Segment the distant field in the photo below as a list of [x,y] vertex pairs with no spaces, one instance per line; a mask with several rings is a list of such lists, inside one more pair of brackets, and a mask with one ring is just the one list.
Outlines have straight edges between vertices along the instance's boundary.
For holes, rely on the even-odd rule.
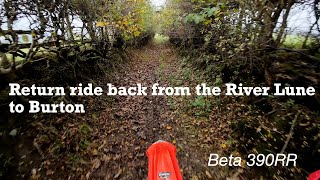
[[[291,48],[295,48],[297,49],[302,48],[303,43],[305,39],[305,36],[300,35],[296,35],[290,34],[292,35],[287,35],[283,45],[285,47]],[[169,37],[161,34],[156,34],[154,38],[154,42],[160,44],[168,41],[169,39]],[[38,55],[49,54],[49,52],[45,49],[44,48],[40,48],[39,52],[35,55]],[[6,53],[6,55],[9,61],[12,61],[13,56],[9,53]],[[21,57],[16,57],[16,61],[18,62],[23,60],[23,58]],[[21,49],[23,52],[28,53],[30,49],[26,48],[25,49]],[[307,45],[310,45],[311,41],[310,38],[307,43]],[[87,45],[86,43],[85,47],[88,48]],[[54,55],[54,53],[50,53],[51,54]],[[277,36],[275,35],[274,35],[275,37]]]
[[[56,56],[56,54],[52,52],[49,52],[47,49],[43,48],[39,48],[39,49],[36,55],[34,56],[41,56],[45,55],[48,56],[52,56],[52,57]],[[82,49],[87,49],[91,47],[89,44],[85,44],[79,47]],[[6,53],[6,55],[9,61],[12,61],[13,57],[13,55],[9,53]],[[28,48],[19,49],[25,53],[28,53],[29,52],[29,48]],[[25,60],[24,59],[24,58],[17,56],[16,59],[17,62]],[[80,45],[80,42],[79,43]]]
[[[46,49],[42,48],[40,48],[36,55],[38,55],[49,54],[49,53]],[[13,57],[13,55],[9,53],[6,53],[6,55],[9,61],[12,61]],[[19,49],[25,53],[28,53],[29,52],[29,48],[25,48],[23,49]],[[17,56],[16,59],[17,62],[25,60],[24,59],[24,58]],[[51,54],[53,54],[52,52]]]
[[[296,35],[292,34],[291,35],[287,35],[285,40],[283,44],[284,47],[292,48],[301,49],[304,41],[305,41],[305,36],[300,35]],[[169,40],[169,37],[161,34],[156,34],[154,38],[155,43],[161,43],[165,42]],[[310,45],[311,41],[310,37],[307,42],[307,45]],[[274,34],[275,39],[276,38],[276,34]]]
[[[284,42],[284,46],[288,47],[297,48],[302,48],[303,44],[305,40],[305,36],[299,35],[287,35],[285,40]],[[310,45],[311,41],[310,37],[307,42],[307,45]]]

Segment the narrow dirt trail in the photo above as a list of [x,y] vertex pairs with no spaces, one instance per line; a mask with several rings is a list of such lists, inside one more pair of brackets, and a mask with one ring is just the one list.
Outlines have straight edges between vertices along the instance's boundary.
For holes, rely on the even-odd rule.
[[[93,166],[99,167],[89,173],[90,177],[97,179],[147,179],[147,158],[145,153],[147,148],[153,143],[158,140],[165,140],[176,144],[178,153],[179,162],[183,175],[187,179],[206,179],[211,176],[207,168],[207,161],[208,155],[199,149],[195,143],[197,132],[191,133],[185,132],[185,128],[182,127],[181,117],[177,119],[177,114],[172,110],[168,104],[168,97],[164,96],[151,96],[149,91],[147,96],[117,96],[111,106],[103,111],[100,115],[99,121],[104,122],[100,130],[105,132],[99,138],[99,142],[103,142],[98,150],[104,152],[103,157],[96,161],[93,161]],[[114,85],[118,87],[123,86],[135,86],[138,82],[150,89],[153,83],[158,83],[162,86],[170,86],[169,77],[180,76],[178,72],[180,65],[176,53],[170,45],[166,44],[158,44],[154,42],[146,46],[139,49],[134,49],[129,52],[132,61],[130,64],[115,81]]]

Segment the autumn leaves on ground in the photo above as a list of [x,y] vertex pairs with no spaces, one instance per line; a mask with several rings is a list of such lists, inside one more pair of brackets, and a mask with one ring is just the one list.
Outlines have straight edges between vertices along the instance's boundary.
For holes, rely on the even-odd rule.
[[[31,176],[32,179],[44,178],[83,179],[147,179],[148,164],[146,154],[146,149],[157,140],[165,140],[172,143],[176,146],[179,163],[183,176],[187,179],[213,179],[230,176],[230,171],[221,171],[216,168],[207,166],[209,154],[214,152],[221,153],[227,146],[228,123],[220,122],[220,118],[206,110],[211,107],[203,107],[198,101],[208,101],[199,97],[159,96],[126,96],[86,98],[87,110],[85,116],[63,115],[57,120],[52,121],[48,119],[33,123],[31,128],[36,130],[28,133],[30,138],[19,139],[16,148],[16,156],[19,162],[19,166],[17,170],[19,178]],[[195,75],[188,67],[183,67],[182,61],[173,47],[168,42],[155,39],[147,45],[140,48],[132,48],[128,50],[127,55],[130,60],[113,78],[110,82],[103,77],[94,81],[97,85],[104,87],[111,82],[116,86],[135,86],[137,82],[149,87],[154,83],[158,83],[162,86],[188,86],[193,87],[201,81],[200,77]],[[31,138],[33,134],[37,134],[36,139]],[[46,118],[58,118],[53,115]]]
[[[164,96],[126,96],[118,97],[114,100],[113,104],[100,114],[99,121],[105,123],[102,132],[104,135],[100,140],[104,142],[105,146],[100,148],[102,151],[102,158],[93,160],[101,166],[91,172],[93,177],[105,178],[103,177],[113,178],[121,176],[124,179],[145,179],[147,175],[147,159],[145,153],[147,148],[154,142],[158,140],[166,140],[176,145],[178,152],[178,156],[182,172],[186,179],[211,179],[215,176],[220,176],[216,169],[211,167],[207,168],[207,162],[210,152],[217,151],[215,140],[220,138],[219,136],[215,137],[210,135],[219,129],[208,129],[212,126],[210,120],[204,117],[193,116],[192,113],[188,115],[185,109],[191,99],[187,97],[183,98],[177,96],[176,99]],[[133,62],[121,73],[116,82],[116,86],[134,86],[139,83],[149,87],[155,83],[159,83],[163,87],[186,86],[192,85],[189,80],[184,78],[179,58],[174,49],[168,44],[160,44],[156,41],[140,49],[136,49],[129,51]]]

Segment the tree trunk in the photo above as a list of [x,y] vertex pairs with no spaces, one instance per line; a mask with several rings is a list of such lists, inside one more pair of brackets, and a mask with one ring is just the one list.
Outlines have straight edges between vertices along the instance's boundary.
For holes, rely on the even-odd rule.
[[310,28],[307,34],[303,43],[302,48],[307,48],[307,43],[311,34],[314,27],[317,23],[317,21],[314,23],[313,24]]
[[293,7],[294,1],[295,0],[290,0],[287,5],[285,12],[284,16],[283,14],[283,19],[280,29],[279,33],[275,42],[276,47],[279,47],[281,44],[281,40],[285,31],[285,29],[287,26],[287,20],[289,16],[292,5]]
[[67,31],[69,35],[70,40],[73,41],[74,41],[74,38],[72,30],[73,29],[71,25],[71,22],[70,21],[68,12],[66,12],[66,16],[65,16],[67,28]]

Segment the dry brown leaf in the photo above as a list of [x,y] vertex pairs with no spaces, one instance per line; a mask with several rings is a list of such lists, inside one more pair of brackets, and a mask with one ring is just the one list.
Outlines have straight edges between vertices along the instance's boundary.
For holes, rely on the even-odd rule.
[[226,178],[226,180],[240,180],[239,175],[243,173],[245,171],[242,169],[238,169],[238,171],[230,177]]
[[213,179],[212,175],[209,173],[211,172],[205,171],[205,173],[208,178],[209,179]]
[[89,179],[91,174],[90,170],[86,175],[86,179]]
[[191,179],[192,180],[199,180],[198,176],[194,175],[193,175]]
[[104,155],[103,156],[102,161],[109,162],[112,158],[110,156]]
[[37,171],[34,167],[31,172],[32,175],[30,179],[33,180],[37,180],[41,177],[40,176],[38,173],[37,175]]
[[115,179],[119,178],[122,172],[122,169],[120,167],[117,173],[114,177],[114,179]]
[[49,168],[46,172],[46,175],[49,176],[55,174],[53,173],[55,172],[50,169]]
[[176,140],[175,139],[171,142],[174,144],[176,144]]
[[92,154],[93,155],[97,155],[98,154],[98,150],[97,149],[93,149]]
[[101,163],[100,159],[97,158],[93,160],[92,163],[92,168],[94,169],[98,169],[100,167]]

